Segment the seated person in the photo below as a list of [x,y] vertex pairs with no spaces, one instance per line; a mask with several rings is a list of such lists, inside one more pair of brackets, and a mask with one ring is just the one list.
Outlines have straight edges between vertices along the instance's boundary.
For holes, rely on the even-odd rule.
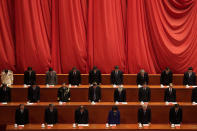
[[146,105],[141,105],[143,106],[139,108],[138,111],[138,123],[143,124],[150,124],[151,122],[151,109]]
[[151,91],[149,87],[147,87],[146,81],[143,85],[143,87],[139,88],[138,96],[138,100],[141,102],[149,102],[150,100],[151,95]]
[[77,87],[80,83],[81,85],[81,75],[79,70],[75,67],[73,67],[73,68],[69,73],[68,79],[69,83],[69,84],[73,85],[77,85]]
[[100,102],[101,98],[101,90],[100,85],[99,87],[95,81],[92,87],[91,85],[89,88],[88,97],[89,101],[91,101],[92,103],[92,101],[96,102]]
[[183,84],[184,85],[188,85],[193,86],[191,85],[196,85],[196,75],[194,71],[193,73],[193,68],[191,67],[189,67],[187,72],[184,73]]
[[51,85],[56,85],[57,83],[57,78],[56,73],[53,69],[53,68],[50,67],[49,69],[50,70],[46,72],[46,84]]
[[180,124],[182,121],[182,111],[181,107],[178,106],[180,105],[176,104],[172,107],[171,107],[169,115],[169,119],[171,124]]
[[137,85],[141,85],[146,82],[148,85],[149,79],[148,73],[143,70],[145,69],[143,69],[141,70],[140,71],[137,75],[137,77],[136,81]]
[[115,89],[114,92],[114,102],[117,102],[115,101],[120,102],[126,102],[126,89],[121,86],[117,86],[119,87]]
[[56,124],[58,121],[58,114],[57,110],[54,106],[53,104],[49,104],[49,107],[45,109],[45,123],[50,124]]
[[116,85],[122,85],[123,83],[123,73],[119,68],[118,66],[115,66],[115,68],[111,73],[111,84]]
[[173,78],[173,74],[171,70],[167,67],[164,71],[162,71],[160,79],[160,84],[165,86],[170,84],[171,82],[172,84]]
[[0,89],[0,102],[10,102],[11,100],[11,92],[10,87],[9,87],[5,84],[4,83]]
[[108,118],[108,124],[120,124],[120,111],[119,111],[117,106],[113,106],[111,111],[109,111]]
[[93,84],[93,82],[95,82],[99,84],[101,84],[101,73],[99,69],[98,69],[95,65],[91,71],[90,69],[89,76],[89,84]]
[[32,70],[32,67],[28,67],[26,71],[24,73],[24,84],[27,85],[32,85],[36,83],[36,72]]
[[28,101],[31,102],[39,102],[40,100],[40,87],[34,84],[35,85],[31,85],[28,89]]
[[75,115],[75,123],[78,124],[88,124],[88,118],[89,120],[88,115],[88,111],[84,106],[80,106],[77,110],[76,108]]
[[13,84],[13,72],[11,70],[5,69],[6,70],[2,71],[1,76],[1,82],[2,84],[11,85]]
[[191,101],[197,103],[197,87],[196,87],[192,89],[192,92]]
[[63,82],[62,87],[61,86],[58,90],[58,101],[65,102],[71,101],[70,100],[70,90],[67,86],[66,88],[66,84],[64,83]]
[[29,113],[28,108],[27,110],[24,106],[24,104],[20,104],[18,109],[16,109],[15,116],[15,123],[18,125],[24,125],[29,123]]
[[165,90],[164,101],[167,102],[176,102],[176,89],[174,89],[172,83],[170,83],[169,88],[166,88]]

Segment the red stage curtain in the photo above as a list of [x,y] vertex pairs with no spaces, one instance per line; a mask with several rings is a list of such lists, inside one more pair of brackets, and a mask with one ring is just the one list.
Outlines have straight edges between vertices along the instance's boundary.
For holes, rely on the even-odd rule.
[[82,73],[86,73],[95,65],[101,69],[102,73],[110,73],[115,65],[119,65],[122,70],[126,73],[136,73],[143,67],[148,73],[159,73],[167,66],[171,68],[174,73],[182,73],[187,70],[187,67],[192,66],[197,72],[197,59],[194,58],[197,56],[197,5],[196,0],[22,0],[18,1],[8,0],[0,0],[0,62],[1,60],[0,69],[8,68],[13,70],[17,73],[23,73],[27,66],[31,66],[39,73],[45,73],[48,67],[52,67],[59,73],[67,73],[74,66],[80,69]]

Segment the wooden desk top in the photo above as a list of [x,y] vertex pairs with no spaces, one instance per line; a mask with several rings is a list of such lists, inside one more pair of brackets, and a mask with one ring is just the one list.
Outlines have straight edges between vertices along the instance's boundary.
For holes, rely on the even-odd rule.
[[85,130],[111,130],[109,129],[116,130],[137,130],[141,129],[152,130],[172,130],[176,129],[187,130],[197,130],[197,125],[189,124],[183,124],[179,127],[171,128],[170,124],[152,124],[148,127],[144,127],[140,128],[139,129],[138,124],[120,124],[115,127],[106,127],[105,124],[89,124],[89,126],[85,127],[79,127],[73,128],[72,124],[56,124],[52,127],[50,128],[46,127],[42,128],[41,125],[42,124],[28,124],[21,128],[17,127],[16,129],[14,126],[15,125],[7,125],[6,130],[9,131],[20,130],[24,131],[24,130],[28,131],[37,130],[80,130],[78,129]]
[[[81,106],[79,105],[88,106],[111,106],[115,105],[120,106],[139,106],[140,104],[140,102],[127,102],[126,104],[119,102],[121,103],[117,104],[114,102],[100,102],[93,104],[90,103],[92,102],[69,102],[61,104],[58,103],[60,102],[41,102],[30,104],[28,104],[24,102],[9,102],[11,103],[4,104],[0,103],[0,107],[2,106],[7,107],[18,106],[20,104],[25,104],[27,106],[47,106],[52,103],[53,104],[56,106]],[[151,106],[172,106],[172,104],[165,105],[167,104],[164,102],[149,102],[148,105]],[[197,105],[194,105],[190,102],[176,102],[181,106],[197,106]]]
[[[40,88],[44,88],[49,89],[57,88],[61,87],[61,85],[57,85],[48,87],[45,86],[47,85],[40,85],[39,84]],[[191,89],[194,87],[190,86],[189,88],[185,88],[187,87],[182,85],[176,85],[178,86],[174,86],[174,88],[179,89]],[[167,88],[166,86],[163,88],[160,87],[162,86],[158,85],[151,85],[147,87],[158,89],[161,89]],[[89,88],[90,85],[81,85],[77,87],[72,86],[72,87],[69,88],[75,88],[73,89],[82,88]],[[15,88],[27,88],[29,87],[24,87],[24,85],[12,85],[8,87]],[[139,87],[136,85],[124,85],[124,88],[134,88],[134,89]],[[104,88],[116,88],[118,87],[114,87],[111,85],[102,85],[99,87]],[[68,88],[68,85],[67,86]]]

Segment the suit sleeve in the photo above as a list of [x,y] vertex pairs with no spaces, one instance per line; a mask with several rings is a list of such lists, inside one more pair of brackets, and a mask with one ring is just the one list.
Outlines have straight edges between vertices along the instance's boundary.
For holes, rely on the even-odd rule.
[[27,74],[25,70],[24,75],[24,84],[27,84]]
[[170,72],[170,83],[174,82],[173,81],[173,74],[174,73]]
[[57,75],[55,71],[55,83],[57,86],[58,82]]
[[27,123],[24,124],[28,124],[29,122],[29,111],[30,110],[26,109],[26,113],[25,118],[26,116],[25,120],[26,118],[25,122]]
[[193,88],[192,91],[191,102],[194,102],[195,90],[194,89],[196,88]]
[[18,110],[16,110],[15,115],[15,123],[18,124]]
[[33,75],[34,73],[33,78],[33,82],[35,85],[36,81],[36,73],[37,72],[33,71]]
[[151,97],[151,90],[152,89],[148,88],[148,94],[149,92],[148,97],[148,101],[150,101]]
[[136,82],[138,86],[140,83],[140,76],[138,72]]
[[8,94],[8,102],[11,102],[11,89],[9,87]]
[[141,115],[141,111],[139,109],[138,111],[138,123],[142,123]]
[[89,114],[87,109],[86,111],[86,122],[88,125],[89,121]]
[[147,85],[149,82],[149,76],[147,72],[146,74],[146,79]]
[[183,85],[187,85],[187,78],[186,73],[184,73],[183,84]]
[[58,123],[58,112],[56,108],[55,113],[55,123]]
[[75,123],[78,123],[78,110],[76,110],[75,113]]
[[169,119],[171,124],[174,124],[173,115],[173,111],[171,107],[169,115]]
[[92,83],[92,74],[90,70],[89,75],[89,83]]
[[121,79],[121,84],[123,84],[123,72],[121,70],[121,76],[120,81]]
[[165,88],[164,98],[164,102],[168,101],[167,98],[167,90]]
[[31,91],[29,86],[28,91],[28,101],[30,101],[31,97]]
[[48,118],[47,109],[45,109],[45,123],[48,123]]
[[46,74],[46,84],[50,83],[49,82],[49,79],[48,72]]
[[161,84],[165,83],[163,81],[163,76],[164,78],[163,74],[164,75],[162,71],[160,79],[160,84]]
[[70,70],[68,78],[69,84],[72,84],[72,74]]
[[112,84],[114,84],[114,74],[112,70],[110,77],[111,83]]
[[99,86],[99,100],[101,100],[101,88]]
[[40,100],[40,87],[38,87],[38,96],[37,100]]
[[143,88],[140,88],[138,94],[138,100],[141,101],[143,100],[141,100],[142,96],[141,91],[142,93],[141,89]]
[[88,96],[88,100],[91,100],[91,87],[89,87]]
[[196,85],[196,74],[194,72],[194,85]]
[[114,93],[114,102],[118,101],[117,100],[117,92],[115,88]]
[[176,90],[174,88],[174,97],[176,103]]
[[124,92],[123,95],[123,102],[126,102],[126,89],[124,89],[123,92]]
[[182,121],[182,107],[180,110],[180,124]]
[[79,84],[81,84],[81,74],[79,70]]
[[100,85],[101,81],[102,83],[101,73],[99,70],[99,76],[98,77],[99,81],[98,79]]
[[150,124],[151,122],[151,109],[149,109],[149,117],[148,120]]

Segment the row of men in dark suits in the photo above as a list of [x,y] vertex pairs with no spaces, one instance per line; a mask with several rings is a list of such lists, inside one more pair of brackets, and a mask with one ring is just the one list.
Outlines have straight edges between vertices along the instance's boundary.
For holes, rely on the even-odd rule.
[[[119,85],[123,84],[123,71],[120,70],[118,66],[115,66],[115,68],[111,73],[111,84],[115,85]],[[70,85],[80,85],[81,83],[81,74],[79,70],[75,67],[69,72],[68,80]],[[196,85],[196,75],[194,71],[193,73],[193,68],[191,67],[189,67],[187,72],[184,73],[183,84],[184,85]],[[28,67],[27,71],[24,72],[24,84],[27,85],[31,85],[36,83],[36,72],[30,67]],[[92,82],[98,82],[96,83],[101,84],[102,81],[101,72],[95,65],[91,71],[90,69],[89,76],[89,83],[92,84],[94,83]],[[168,68],[166,68],[161,74],[160,80],[160,84],[163,85],[168,85],[173,82],[173,75],[172,71]],[[50,70],[46,72],[46,84],[52,85],[56,85],[57,83],[57,76],[55,71],[51,68],[48,69]],[[145,81],[148,85],[149,81],[149,77],[147,71],[146,73],[143,69],[137,74],[137,78],[136,81],[137,85],[142,85]],[[6,68],[6,73],[3,73],[4,75],[2,75],[2,82],[3,84],[7,84],[8,79],[12,79],[12,83],[9,84],[12,84],[13,82],[13,78],[7,77],[5,75],[8,74],[9,70],[8,72]]]
[[[29,112],[27,108],[26,109],[22,103],[17,110],[16,108],[15,119],[15,123],[19,125],[23,125],[29,123]],[[146,105],[141,105],[143,106],[138,109],[138,123],[143,124],[150,124],[151,122],[151,108]],[[45,109],[45,116],[44,116],[46,125],[47,124],[56,124],[58,121],[58,111],[54,106],[53,104],[49,104],[49,107]],[[171,108],[169,114],[169,120],[171,124],[180,124],[182,121],[182,108],[177,104],[172,107]],[[75,123],[78,124],[88,124],[89,120],[89,116],[88,111],[84,106],[80,106],[79,108],[75,110]],[[108,116],[108,124],[120,124],[120,111],[119,111],[117,106],[113,106],[111,111],[109,111]]]
[[[88,98],[89,101],[92,102],[100,102],[101,100],[101,87],[95,83],[93,85],[89,87]],[[138,95],[138,100],[141,102],[149,102],[151,99],[151,89],[148,87],[146,83],[145,82],[141,88],[139,88]],[[71,96],[70,92],[70,88],[67,87],[65,83],[63,83],[61,87],[58,90],[57,97],[58,101],[65,102],[71,101],[70,100],[70,96]],[[36,85],[33,85],[28,88],[28,101],[31,102],[39,102],[40,100],[40,87]],[[168,88],[165,89],[164,97],[164,101],[167,102],[176,102],[176,91],[175,87],[174,89],[172,84],[170,84]],[[119,87],[114,90],[114,101],[121,102],[126,102],[126,89],[121,86],[117,86]],[[5,85],[3,85],[0,89],[0,102],[10,102],[11,100],[11,89]],[[192,102],[197,102],[197,88],[193,88],[192,90],[191,99]]]

